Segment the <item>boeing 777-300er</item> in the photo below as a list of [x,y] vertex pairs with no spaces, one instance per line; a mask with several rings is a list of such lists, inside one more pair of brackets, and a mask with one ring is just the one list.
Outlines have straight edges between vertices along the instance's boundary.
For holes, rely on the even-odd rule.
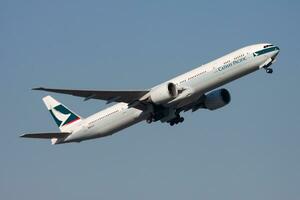
[[50,96],[43,97],[43,101],[50,112],[61,132],[45,133],[33,133],[21,135],[21,137],[32,138],[51,139],[52,144],[57,144],[82,141],[111,135],[123,129],[145,120],[149,123],[157,121],[166,122],[172,126],[183,122],[184,118],[179,115],[183,111],[195,111],[201,108],[211,110],[216,110],[228,104],[231,98],[228,90],[224,89],[216,89],[219,87],[234,80],[260,69],[264,69],[268,73],[274,72],[270,67],[274,62],[280,50],[278,47],[268,43],[264,43],[244,47],[208,63],[160,84],[150,89],[142,90],[114,91],[84,90],[62,89],[43,88],[41,87],[32,89],[72,95],[82,97],[86,100],[93,99],[98,99],[107,101],[107,103],[116,102],[116,104],[86,118],[81,117],[59,102]]

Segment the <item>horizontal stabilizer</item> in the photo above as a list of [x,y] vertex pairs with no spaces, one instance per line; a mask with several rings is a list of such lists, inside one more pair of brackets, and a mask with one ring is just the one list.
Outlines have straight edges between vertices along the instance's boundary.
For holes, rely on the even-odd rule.
[[27,138],[31,138],[46,139],[60,138],[64,138],[71,134],[72,133],[66,132],[55,132],[50,133],[36,133],[24,134],[19,137]]

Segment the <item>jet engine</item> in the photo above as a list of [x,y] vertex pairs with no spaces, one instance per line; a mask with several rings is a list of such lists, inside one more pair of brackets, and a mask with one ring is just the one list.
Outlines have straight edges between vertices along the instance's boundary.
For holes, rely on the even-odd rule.
[[170,82],[161,85],[157,87],[152,89],[150,92],[150,98],[153,103],[159,105],[167,103],[172,100],[176,98],[178,95],[178,90],[175,84]]
[[215,110],[222,107],[226,105],[230,102],[231,99],[229,91],[225,89],[220,89],[209,93],[208,95],[207,93],[205,100],[204,99],[204,104],[205,108],[209,109],[210,110]]

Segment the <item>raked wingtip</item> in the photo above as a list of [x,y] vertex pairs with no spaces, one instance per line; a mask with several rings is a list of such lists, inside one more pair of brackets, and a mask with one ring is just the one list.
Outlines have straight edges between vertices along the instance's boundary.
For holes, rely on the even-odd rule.
[[46,88],[42,87],[37,87],[35,88],[30,89],[32,90],[44,90]]

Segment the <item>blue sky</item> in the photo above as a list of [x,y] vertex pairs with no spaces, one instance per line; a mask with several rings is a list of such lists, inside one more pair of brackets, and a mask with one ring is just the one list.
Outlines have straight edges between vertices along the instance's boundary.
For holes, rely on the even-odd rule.
[[[299,36],[300,3],[296,1],[114,1],[7,1],[0,1],[0,61],[1,115],[2,127],[0,143],[0,199],[8,199],[92,199],[171,199],[176,200],[183,199],[230,200],[234,199],[295,200],[300,198],[300,147],[299,86],[300,62],[298,58],[300,53]],[[58,130],[40,99],[48,93],[30,91],[32,87],[43,86],[64,88],[119,89],[140,89],[147,88],[244,46],[262,42],[270,42],[279,46],[281,50],[272,75],[259,71],[225,86],[231,92],[232,101],[228,106],[213,112],[204,110],[183,115],[186,119],[183,124],[173,127],[159,123],[151,124],[141,123],[120,132],[110,137],[74,144],[51,146],[48,141],[20,139],[19,135],[26,132],[51,131]],[[53,96],[83,116],[87,116],[106,107],[104,102],[93,100],[85,102],[75,97],[53,94]]]

